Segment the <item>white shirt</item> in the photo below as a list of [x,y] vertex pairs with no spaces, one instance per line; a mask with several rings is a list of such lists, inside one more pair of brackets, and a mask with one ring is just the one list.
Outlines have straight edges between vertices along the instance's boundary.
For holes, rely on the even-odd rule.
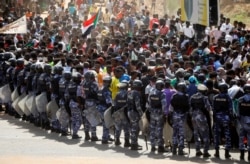
[[233,26],[229,23],[230,24],[223,23],[221,26],[220,31],[225,32],[226,34],[230,34],[228,33],[231,32],[233,28]]
[[188,26],[190,27],[183,27],[183,31],[184,35],[188,37],[189,38],[193,38],[194,34],[195,34],[194,30],[192,26]]

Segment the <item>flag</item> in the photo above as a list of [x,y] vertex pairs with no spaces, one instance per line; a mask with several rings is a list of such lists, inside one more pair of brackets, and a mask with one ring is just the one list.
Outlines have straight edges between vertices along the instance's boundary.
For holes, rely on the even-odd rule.
[[16,34],[27,33],[27,21],[26,16],[24,16],[15,21],[11,23],[4,26],[5,27],[0,28],[0,33],[5,34]]
[[90,34],[91,30],[95,28],[99,19],[100,14],[100,10],[99,8],[98,12],[89,19],[83,22],[82,35],[84,37],[85,37]]

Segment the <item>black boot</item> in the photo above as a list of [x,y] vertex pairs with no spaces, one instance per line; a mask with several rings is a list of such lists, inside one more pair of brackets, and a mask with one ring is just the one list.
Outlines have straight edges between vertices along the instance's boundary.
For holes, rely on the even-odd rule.
[[179,149],[178,151],[178,155],[181,155],[182,156],[186,154],[184,151]]
[[137,144],[131,144],[131,150],[142,150],[142,147]]
[[90,137],[89,132],[85,132],[85,141],[91,140],[90,139]]
[[115,140],[115,145],[118,146],[121,144],[120,140],[121,139],[117,138]]
[[248,160],[250,163],[250,151],[248,151]]
[[73,134],[72,137],[72,139],[78,139],[83,138],[77,134]]
[[26,121],[26,117],[28,117],[24,114],[22,117],[22,121]]
[[218,158],[220,157],[219,153],[219,149],[216,149],[216,151],[214,155],[217,159]]
[[124,147],[130,147],[131,145],[129,139],[125,139]]
[[229,155],[229,150],[225,150],[225,158],[227,159],[231,157],[230,153]]
[[177,148],[178,147],[174,146],[173,145],[172,150],[173,155],[176,155],[177,153]]
[[0,112],[4,111],[2,107],[2,104],[0,104]]
[[165,146],[159,146],[158,149],[158,153],[162,153],[167,152],[169,151],[163,147]]
[[244,152],[245,154],[244,150],[240,150],[240,160],[244,160]]
[[91,139],[92,143],[93,142],[99,141],[98,137],[96,136],[92,136]]
[[154,146],[151,147],[151,152],[155,152],[156,151],[156,147]]

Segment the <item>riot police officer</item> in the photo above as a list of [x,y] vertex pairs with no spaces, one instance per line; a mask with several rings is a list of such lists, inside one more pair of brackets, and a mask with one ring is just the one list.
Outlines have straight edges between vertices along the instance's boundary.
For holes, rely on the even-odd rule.
[[57,118],[59,121],[61,125],[61,135],[63,136],[67,136],[68,134],[68,127],[69,117],[71,114],[68,104],[68,103],[65,98],[65,93],[66,89],[69,84],[72,77],[72,73],[70,72],[64,72],[62,77],[59,82],[59,105],[62,110],[63,110],[60,118]]
[[[51,76],[52,68],[49,64],[45,64],[43,69],[44,71],[44,73],[43,73],[39,76],[37,86],[38,84],[37,88],[38,90],[38,94],[41,94],[42,92],[46,92],[47,97],[47,101],[49,102],[51,97],[49,96],[51,96],[50,91],[50,86]],[[42,112],[40,113],[42,124],[42,128],[50,129],[50,124],[45,111],[46,111],[44,108],[44,112]]]
[[[208,153],[209,147],[209,124],[207,118],[208,114],[212,116],[212,108],[207,97],[203,95],[205,95],[206,94],[207,88],[204,84],[199,84],[197,87],[198,91],[199,92],[190,97],[190,107],[191,105],[190,112],[192,117],[192,121],[194,129],[194,137],[196,149],[196,156],[200,156],[203,155],[204,157],[208,157],[212,156]],[[201,137],[204,143],[204,152],[203,154],[200,150],[200,137]]]
[[[93,71],[91,69],[84,74],[84,80],[82,86],[84,91],[85,101],[85,110],[96,110],[96,104],[98,99],[97,96],[98,89],[98,85],[95,79],[95,75]],[[98,139],[96,135],[96,127],[91,125],[85,116],[84,122],[85,140],[98,141]],[[91,137],[90,139],[89,131],[91,131]]]
[[239,140],[240,158],[242,160],[244,160],[244,151],[245,147],[244,142],[244,137],[247,136],[248,152],[248,161],[250,161],[250,123],[249,125],[250,121],[250,84],[245,84],[243,88],[245,93],[240,99],[239,97],[238,104],[238,115],[241,126],[240,131]]
[[82,117],[80,105],[82,105],[82,97],[80,85],[82,79],[82,75],[79,73],[75,73],[74,75],[73,73],[72,79],[70,82],[68,86],[66,86],[65,97],[66,101],[69,101],[69,105],[71,112],[71,116],[72,126],[73,132],[72,139],[78,139],[82,137],[77,134],[80,128],[82,120]]
[[[59,106],[59,99],[60,101],[59,94],[59,81],[60,81],[62,77],[63,67],[61,66],[55,66],[54,69],[54,75],[52,75],[50,86],[51,94],[51,100],[55,100],[58,106]],[[51,120],[51,130],[52,132],[56,132],[59,133],[60,131],[60,126],[61,126],[59,121],[57,120],[59,119]]]
[[16,89],[17,86],[19,95],[21,94],[21,86],[18,86],[18,76],[19,72],[21,72],[24,68],[24,60],[21,58],[20,58],[16,60],[16,66],[13,72],[12,71],[13,75],[12,73],[13,79],[13,84]]
[[226,137],[225,150],[225,158],[230,158],[231,156],[229,153],[229,151],[231,147],[230,125],[230,120],[233,115],[233,110],[232,101],[229,95],[228,94],[228,86],[226,83],[223,83],[219,84],[219,89],[220,93],[218,95],[214,96],[213,104],[214,122],[215,122],[214,129],[214,137],[215,149],[216,151],[214,156],[218,158],[219,158],[219,148],[220,136],[222,128],[224,129],[225,139]]
[[128,85],[129,85],[127,81],[123,80],[125,81],[120,82],[117,87],[118,87],[119,90],[114,100],[113,110],[112,113],[118,112],[124,117],[119,117],[119,119],[113,115],[115,127],[115,145],[117,145],[117,146],[121,144],[120,139],[121,131],[123,128],[124,132],[125,140],[124,147],[129,147],[131,146],[129,138],[130,138],[130,131],[129,122],[127,116],[127,103]]
[[161,153],[165,152],[163,136],[164,118],[164,112],[166,108],[167,103],[166,102],[166,96],[164,92],[162,91],[164,88],[164,84],[163,80],[157,80],[155,84],[155,89],[151,90],[148,97],[150,117],[150,136],[151,146],[152,146],[151,150],[153,153],[156,149],[155,147],[157,143],[158,148],[158,152]]
[[170,102],[172,110],[173,123],[172,128],[173,126],[173,148],[172,152],[174,156],[175,155],[177,154],[177,145],[178,147],[178,155],[184,155],[184,150],[183,152],[184,146],[184,128],[186,120],[187,113],[189,110],[189,99],[187,94],[186,96],[186,91],[187,89],[186,84],[182,82],[177,84],[177,93],[175,93],[172,97]]
[[138,143],[139,125],[139,121],[143,114],[142,107],[141,93],[140,93],[143,86],[141,81],[139,80],[134,80],[132,86],[132,90],[128,92],[128,98],[127,102],[128,106],[128,116],[130,121],[131,127],[131,150],[142,150],[142,148]]
[[[13,73],[11,72],[13,72],[16,65],[16,60],[15,58],[11,58],[8,60],[9,66],[6,71],[6,81],[8,82],[11,92],[15,91],[14,90],[14,87],[12,75]],[[11,108],[11,103],[10,101],[7,105],[6,103],[6,113],[8,113],[8,114],[13,116],[14,115],[14,111],[12,107]]]
[[[104,113],[108,108],[112,106],[112,101],[111,92],[109,88],[112,80],[113,79],[109,76],[107,76],[103,78],[103,87],[98,91],[97,96],[98,96],[97,109],[100,113],[102,116],[102,118],[104,118]],[[104,120],[105,119],[102,119],[103,132],[102,137],[102,144],[108,144],[109,142],[110,137],[109,134],[109,130],[106,126]]]

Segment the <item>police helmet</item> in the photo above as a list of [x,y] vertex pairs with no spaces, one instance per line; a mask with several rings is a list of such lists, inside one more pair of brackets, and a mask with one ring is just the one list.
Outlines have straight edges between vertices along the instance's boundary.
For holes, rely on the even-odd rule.
[[25,71],[30,71],[30,70],[32,63],[31,64],[30,62],[26,64],[25,67]]
[[72,79],[75,83],[80,84],[82,79],[82,74],[81,74],[77,72],[78,73],[74,73],[72,77]]
[[36,72],[38,73],[42,73],[43,71],[42,65],[40,64],[36,64]]
[[144,86],[143,85],[141,80],[134,80],[132,84],[132,87],[135,89],[140,89]]
[[8,61],[9,65],[13,66],[14,68],[16,65],[16,59],[14,58],[10,58]]
[[163,89],[165,85],[163,80],[157,80],[155,84],[156,89],[158,90],[162,90]]
[[91,71],[87,71],[84,75],[84,79],[87,81],[89,81],[95,79],[95,74]]
[[250,84],[245,84],[243,88],[245,93],[249,94],[250,92]]
[[45,64],[44,67],[44,72],[50,74],[52,70],[52,69],[51,65],[47,64]]
[[64,70],[62,66],[55,66],[54,69],[54,74],[61,74],[63,71]]
[[111,76],[106,76],[103,78],[103,82],[104,86],[108,86],[106,87],[110,86],[112,80]]
[[17,58],[16,65],[20,67],[23,66],[24,66],[24,59],[23,58],[19,58],[18,60]]
[[123,80],[116,86],[120,89],[127,89],[129,85],[128,81],[124,80]]
[[227,93],[228,89],[228,85],[225,83],[220,83],[218,86],[219,91],[222,93]]
[[71,80],[72,76],[72,73],[67,71],[68,72],[64,72],[63,75],[64,79],[68,81]]
[[35,72],[36,70],[36,64],[32,64],[30,67],[30,72]]
[[177,89],[179,92],[186,93],[187,87],[185,83],[183,82],[177,84]]

